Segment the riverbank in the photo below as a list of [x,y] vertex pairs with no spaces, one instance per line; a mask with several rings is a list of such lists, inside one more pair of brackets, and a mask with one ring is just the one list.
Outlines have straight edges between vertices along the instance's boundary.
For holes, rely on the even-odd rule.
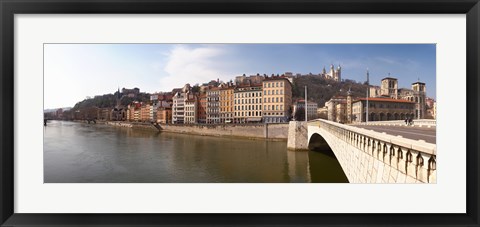
[[170,125],[160,124],[161,131],[177,133],[198,135],[217,136],[234,137],[238,138],[259,139],[275,140],[282,141],[286,141],[288,137],[288,123],[277,123],[275,124],[243,124],[239,125],[233,124],[202,125]]
[[159,124],[157,127],[150,123],[132,122],[110,121],[97,121],[97,124],[103,124],[118,127],[132,128],[132,129],[167,132],[174,133],[208,136],[215,136],[228,137],[252,139],[257,139],[277,141],[287,141],[288,135],[288,130],[289,126],[288,123],[264,124],[244,124],[240,125],[230,124],[204,125],[183,125]]

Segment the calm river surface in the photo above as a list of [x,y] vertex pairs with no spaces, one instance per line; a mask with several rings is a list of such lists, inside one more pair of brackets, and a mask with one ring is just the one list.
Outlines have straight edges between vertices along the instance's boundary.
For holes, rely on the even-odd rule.
[[44,127],[44,183],[197,183],[226,183],[230,182],[241,183],[324,182],[348,182],[335,158],[321,152],[299,152],[287,151],[286,142],[189,135],[161,132],[135,130],[99,124],[89,124],[59,121],[49,121],[48,126]]

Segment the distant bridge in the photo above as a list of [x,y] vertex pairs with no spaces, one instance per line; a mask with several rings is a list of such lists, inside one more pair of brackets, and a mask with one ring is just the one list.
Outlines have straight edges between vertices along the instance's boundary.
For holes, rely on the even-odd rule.
[[[308,122],[307,130],[308,138],[307,144],[309,149],[332,150],[336,157],[350,183],[436,183],[436,144],[423,141],[405,138],[401,136],[396,136],[348,125],[341,124],[334,122],[321,119]],[[424,124],[435,125],[431,121]]]

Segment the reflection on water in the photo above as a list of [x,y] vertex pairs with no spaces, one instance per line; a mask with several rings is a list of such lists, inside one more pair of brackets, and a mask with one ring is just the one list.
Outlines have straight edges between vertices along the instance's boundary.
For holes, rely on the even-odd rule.
[[45,183],[78,182],[111,182],[124,183],[129,182],[140,183],[145,182],[158,183],[165,182],[169,183],[212,182],[262,183],[279,182],[341,182],[330,177],[331,173],[336,171],[330,169],[333,165],[328,163],[336,160],[319,152],[295,152],[287,151],[285,142],[202,136],[136,130],[97,124],[86,124],[71,122],[51,121],[44,129],[44,179]]

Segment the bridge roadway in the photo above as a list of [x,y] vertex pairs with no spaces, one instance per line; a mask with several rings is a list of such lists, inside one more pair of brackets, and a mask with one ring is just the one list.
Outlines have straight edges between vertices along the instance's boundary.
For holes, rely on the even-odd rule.
[[405,138],[417,140],[423,140],[429,143],[436,144],[436,127],[429,128],[425,127],[392,126],[372,125],[353,125],[351,126],[372,130],[378,132],[384,132],[391,135],[399,135]]

